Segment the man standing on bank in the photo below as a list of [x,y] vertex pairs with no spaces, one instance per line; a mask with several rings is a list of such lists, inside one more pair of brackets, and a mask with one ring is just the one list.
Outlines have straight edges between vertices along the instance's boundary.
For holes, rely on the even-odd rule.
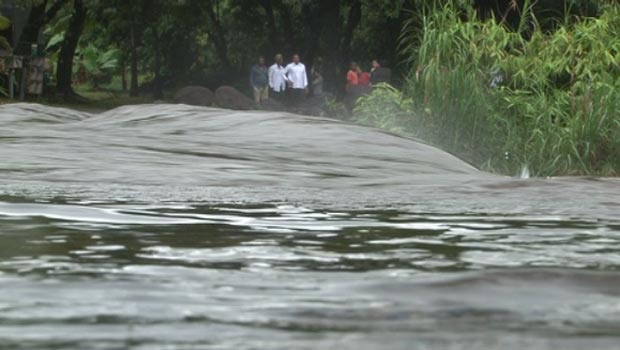
[[268,72],[269,76],[269,82],[270,92],[273,98],[282,104],[284,101],[284,95],[286,88],[287,82],[286,73],[286,69],[283,65],[283,57],[280,53],[275,56],[275,63],[270,67]]
[[267,100],[269,95],[269,81],[268,70],[265,64],[265,60],[263,56],[260,56],[257,64],[252,67],[250,75],[250,83],[253,89],[254,97],[255,102],[257,106],[261,105],[262,101]]
[[308,80],[305,65],[300,62],[300,58],[298,54],[294,54],[292,57],[293,62],[289,64],[286,68],[286,72],[287,82],[290,89],[290,100],[292,106],[297,106],[304,100],[308,85]]
[[370,85],[374,86],[381,83],[390,83],[391,79],[391,71],[388,67],[383,67],[379,59],[374,59],[372,62],[372,67],[370,75]]

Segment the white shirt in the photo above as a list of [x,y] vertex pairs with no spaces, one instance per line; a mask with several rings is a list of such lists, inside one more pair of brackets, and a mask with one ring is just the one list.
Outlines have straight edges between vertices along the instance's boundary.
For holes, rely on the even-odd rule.
[[305,65],[302,63],[290,63],[286,68],[287,81],[292,82],[292,88],[297,89],[303,89],[307,87],[308,83]]
[[269,79],[269,85],[272,90],[276,92],[281,92],[286,90],[286,68],[283,66],[277,64],[273,64],[269,69],[268,73]]

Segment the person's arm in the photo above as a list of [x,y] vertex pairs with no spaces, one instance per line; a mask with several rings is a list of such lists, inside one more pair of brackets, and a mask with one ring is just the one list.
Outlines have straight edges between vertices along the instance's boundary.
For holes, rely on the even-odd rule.
[[254,84],[254,68],[253,66],[250,70],[250,86],[252,87],[256,86]]
[[290,79],[289,76],[291,70],[291,66],[290,64],[285,68],[285,72],[283,73],[283,77],[287,84],[285,84],[289,87],[291,87],[293,84],[293,80]]
[[262,72],[263,76],[267,82],[268,83],[267,85],[269,86],[269,74],[268,69],[263,69]]
[[269,85],[271,89],[274,89],[274,71],[273,66],[270,66],[268,72],[268,77]]
[[302,76],[303,82],[303,86],[306,90],[308,86],[308,82],[307,73],[304,65],[303,74],[303,78]]

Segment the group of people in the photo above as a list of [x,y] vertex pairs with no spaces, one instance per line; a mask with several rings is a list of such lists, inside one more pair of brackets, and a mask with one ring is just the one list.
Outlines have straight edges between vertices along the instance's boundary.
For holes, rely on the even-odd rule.
[[351,63],[349,71],[347,73],[347,77],[346,93],[344,103],[349,111],[353,110],[358,99],[360,97],[371,92],[372,88],[381,83],[390,83],[391,79],[391,70],[383,66],[379,60],[376,59],[372,61],[372,67],[370,72],[364,72],[356,62]]
[[388,68],[384,68],[378,59],[372,60],[372,67],[370,72],[364,72],[358,64],[354,62],[351,63],[349,71],[347,73],[347,91],[350,91],[354,87],[359,86],[368,87],[382,83],[389,83],[391,73]]
[[[262,105],[264,101],[272,97],[277,101],[293,107],[299,105],[309,92],[309,84],[306,66],[301,62],[298,54],[292,55],[292,62],[285,66],[282,54],[276,54],[273,65],[267,66],[264,56],[259,57],[258,63],[253,66],[250,71],[250,84],[253,90],[254,100],[257,105]],[[352,63],[347,74],[347,95],[357,95],[361,92],[368,92],[371,86],[390,81],[391,71],[387,68],[383,68],[379,60],[375,59],[372,63],[372,68],[370,72],[363,72],[356,63]],[[313,96],[319,96],[323,95],[323,78],[317,69],[313,69],[311,73]]]
[[292,55],[292,62],[285,67],[282,54],[275,55],[275,63],[269,67],[266,67],[265,58],[261,56],[257,64],[252,67],[250,75],[250,83],[253,90],[255,102],[259,105],[271,96],[276,100],[280,102],[287,102],[291,105],[296,105],[300,103],[308,92],[308,79],[305,65],[300,62],[300,58],[298,54]]

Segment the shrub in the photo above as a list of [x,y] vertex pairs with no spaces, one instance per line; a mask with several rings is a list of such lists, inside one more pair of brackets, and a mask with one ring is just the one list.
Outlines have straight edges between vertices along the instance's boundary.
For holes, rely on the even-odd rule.
[[412,131],[412,120],[415,114],[413,100],[404,96],[403,93],[390,85],[383,83],[375,86],[371,94],[364,95],[359,98],[353,111],[353,116],[354,120],[360,123],[378,127],[395,132],[403,133]]
[[[620,173],[620,64],[620,10],[618,5],[607,6],[598,18],[570,18],[553,32],[544,32],[538,29],[535,18],[525,12],[520,30],[527,29],[527,33],[511,30],[495,20],[483,21],[476,19],[475,13],[449,3],[411,20],[422,22],[421,35],[405,30],[403,36],[405,51],[413,65],[403,97],[392,91],[385,101],[412,98],[416,112],[408,116],[389,112],[384,116],[399,121],[381,120],[381,124],[403,126],[405,130],[440,146],[481,167],[503,173],[514,174],[525,165],[534,176],[597,174],[609,175]],[[414,124],[400,119],[415,120]]]

